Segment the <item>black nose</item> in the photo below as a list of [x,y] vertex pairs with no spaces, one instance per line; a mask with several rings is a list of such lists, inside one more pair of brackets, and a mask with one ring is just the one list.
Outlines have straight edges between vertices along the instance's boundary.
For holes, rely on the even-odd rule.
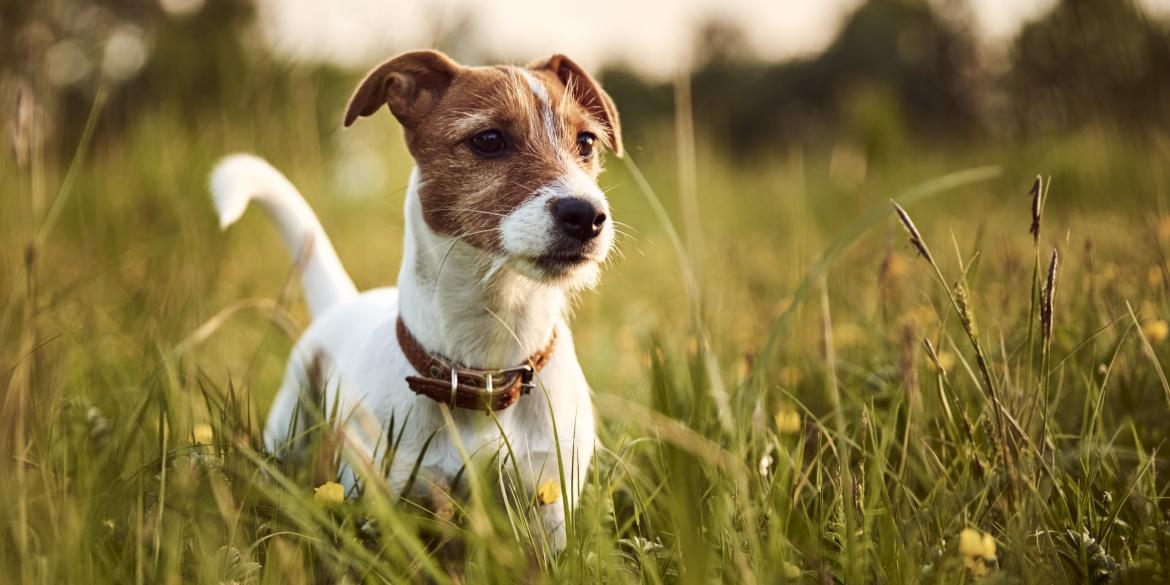
[[552,213],[565,233],[581,241],[586,241],[596,237],[600,234],[607,218],[604,212],[585,199],[574,197],[558,199],[552,206]]

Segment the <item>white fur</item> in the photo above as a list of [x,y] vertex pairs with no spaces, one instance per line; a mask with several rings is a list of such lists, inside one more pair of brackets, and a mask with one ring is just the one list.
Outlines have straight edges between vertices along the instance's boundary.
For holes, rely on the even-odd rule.
[[546,187],[539,190],[536,196],[532,197],[510,212],[501,220],[500,229],[502,246],[509,255],[523,257],[535,257],[545,252],[552,238],[553,220],[548,208],[553,200],[563,196],[559,189]]
[[236,154],[224,158],[213,170],[210,181],[213,201],[219,217],[221,229],[225,229],[240,218],[250,201],[255,201],[268,215],[276,225],[287,249],[294,259],[302,263],[302,280],[308,304],[313,315],[318,316],[332,305],[352,299],[357,295],[357,289],[341,264],[332,245],[314,213],[294,186],[278,171],[261,158],[247,154]]
[[537,99],[540,106],[544,128],[547,140],[550,145],[555,145],[558,139],[557,124],[556,118],[553,112],[548,92],[541,82],[533,75],[527,71],[523,71],[525,78]]
[[[293,349],[283,383],[272,406],[265,431],[266,447],[277,454],[287,451],[301,430],[293,419],[311,364],[319,363],[330,412],[336,403],[347,444],[341,482],[351,491],[358,481],[377,481],[369,471],[381,468],[389,420],[409,421],[386,481],[394,493],[401,491],[428,436],[441,429],[423,456],[423,479],[414,485],[421,490],[427,480],[448,484],[465,464],[439,404],[409,390],[404,377],[416,374],[398,347],[394,323],[400,314],[415,337],[429,351],[475,367],[500,368],[520,364],[546,343],[555,328],[558,340],[550,361],[537,377],[538,389],[496,415],[499,425],[483,412],[456,409],[450,413],[463,448],[474,458],[486,460],[503,449],[500,427],[506,433],[520,464],[524,484],[531,490],[548,480],[560,480],[556,451],[561,450],[566,478],[561,490],[573,510],[594,450],[595,434],[589,387],[576,357],[566,318],[566,290],[501,267],[501,263],[468,244],[433,232],[422,219],[417,169],[412,175],[405,204],[405,247],[397,288],[383,288],[356,294],[311,210],[281,175],[260,159],[231,157],[213,173],[213,194],[224,226],[238,218],[250,198],[261,203],[295,254],[305,233],[311,233],[316,244],[303,278],[306,290],[325,291],[310,297],[315,319]],[[557,549],[565,545],[564,507],[560,501],[540,507],[546,536]],[[537,226],[528,209],[513,221],[525,224],[524,231],[546,229],[552,224]]]
[[[530,260],[547,252],[554,239],[553,235],[557,228],[555,220],[549,210],[551,202],[561,198],[574,197],[586,199],[605,214],[609,214],[607,202],[601,191],[585,173],[574,167],[566,176],[538,190],[537,194],[510,212],[501,222],[500,229],[502,247],[512,261],[512,266],[522,273],[535,277],[541,270]],[[600,234],[589,243],[586,254],[594,261],[577,267],[571,274],[565,276],[562,283],[571,290],[580,290],[594,286],[600,275],[600,264],[604,262],[613,244],[614,232],[612,222],[606,221]]]

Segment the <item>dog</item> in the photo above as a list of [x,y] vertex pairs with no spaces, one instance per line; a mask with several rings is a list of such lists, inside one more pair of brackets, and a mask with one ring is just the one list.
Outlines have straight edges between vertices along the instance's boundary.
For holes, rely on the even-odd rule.
[[[396,287],[358,292],[311,208],[288,180],[262,159],[244,153],[226,157],[211,173],[211,192],[222,230],[228,228],[253,202],[267,213],[299,267],[312,322],[295,345],[265,427],[265,447],[280,458],[294,453],[305,428],[306,388],[315,382],[325,389],[326,412],[335,412],[345,447],[339,480],[351,497],[376,476],[396,495],[406,489],[416,461],[421,455],[421,473],[406,496],[424,496],[428,487],[453,485],[469,462],[514,457],[523,488],[532,496],[545,537],[556,551],[566,546],[566,512],[575,509],[595,447],[595,425],[588,383],[575,354],[567,315],[572,297],[595,286],[616,237],[608,203],[597,183],[603,146],[616,156],[622,156],[620,120],[613,100],[585,70],[561,54],[524,66],[465,67],[438,51],[415,51],[396,56],[373,69],[356,88],[344,115],[344,127],[387,107],[401,125],[414,164],[405,200],[405,245]],[[391,421],[396,421],[395,457],[384,467]]]

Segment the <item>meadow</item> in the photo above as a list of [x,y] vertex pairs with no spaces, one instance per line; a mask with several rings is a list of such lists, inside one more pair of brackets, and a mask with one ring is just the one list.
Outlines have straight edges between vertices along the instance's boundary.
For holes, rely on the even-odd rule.
[[311,79],[275,108],[261,93],[212,118],[187,119],[178,105],[141,111],[117,140],[92,132],[109,113],[99,107],[67,146],[35,150],[27,166],[0,160],[0,295],[0,385],[0,581],[8,583],[439,583],[550,582],[663,583],[1170,583],[1165,442],[1170,434],[1168,303],[1170,235],[1170,142],[1157,133],[1137,138],[1099,127],[1055,136],[940,146],[910,143],[891,155],[872,159],[844,142],[822,150],[793,148],[738,161],[702,138],[664,128],[627,139],[629,157],[608,159],[602,183],[625,233],[597,291],[582,295],[572,316],[577,349],[594,391],[600,443],[566,551],[554,556],[533,535],[526,506],[502,503],[510,484],[493,469],[468,469],[471,497],[439,510],[370,490],[358,501],[342,501],[328,489],[338,456],[323,412],[313,452],[301,465],[279,465],[259,450],[261,425],[296,333],[308,324],[293,269],[273,230],[253,211],[226,233],[218,232],[205,183],[217,158],[240,149],[265,155],[307,195],[360,289],[393,283],[401,250],[403,190],[411,163],[389,116],[340,132],[340,96],[315,92]]

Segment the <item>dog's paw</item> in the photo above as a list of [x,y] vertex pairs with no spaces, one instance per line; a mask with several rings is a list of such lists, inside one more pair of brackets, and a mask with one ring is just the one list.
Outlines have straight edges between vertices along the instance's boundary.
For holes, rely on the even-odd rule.
[[555,552],[562,552],[567,545],[567,535],[563,503],[559,501],[548,504],[538,504],[541,521],[541,536],[549,548]]

